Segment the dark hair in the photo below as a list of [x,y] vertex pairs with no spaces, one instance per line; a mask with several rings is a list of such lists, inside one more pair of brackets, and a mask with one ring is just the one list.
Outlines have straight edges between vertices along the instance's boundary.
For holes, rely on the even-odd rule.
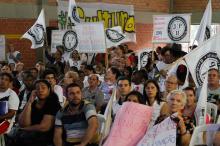
[[[70,88],[77,87],[81,90],[81,89],[80,85],[79,85],[75,83],[72,83],[68,85],[67,86],[65,90],[66,94],[68,93],[68,89]],[[68,98],[68,97],[67,96],[67,98]]]
[[86,65],[85,68],[86,69],[93,72],[94,74],[95,72],[95,70],[92,65]]
[[187,90],[193,91],[194,97],[196,95],[195,90],[193,87],[188,87],[190,86],[187,87],[183,89],[184,91]]
[[53,70],[47,69],[42,73],[41,79],[45,79],[47,75],[52,74],[53,74],[56,79],[56,74]]
[[36,70],[34,71],[38,72],[37,68],[33,67],[28,70],[32,71],[30,70]]
[[128,81],[130,86],[131,86],[131,82],[130,78],[124,76],[120,76],[117,80],[117,84],[118,86],[118,82],[122,80],[127,80]]
[[137,96],[138,100],[140,104],[146,104],[145,100],[144,102],[144,97],[143,96],[140,92],[136,91],[132,91],[126,96],[125,101],[129,100],[128,99],[128,97],[132,95]]
[[158,84],[155,80],[147,80],[144,84],[143,95],[145,100],[148,104],[149,105],[150,105],[149,100],[146,93],[145,89],[148,84],[151,83],[152,83],[156,86],[157,90],[156,96],[155,99],[159,105],[162,100],[163,102],[161,92],[160,93],[160,88]]
[[[125,66],[124,73],[126,69],[128,72],[128,77],[131,77],[132,75],[132,68],[129,66],[127,66],[126,68]],[[125,76],[125,73],[124,74]]]
[[110,67],[110,68],[112,72],[112,73],[116,75],[116,81],[118,79],[121,74],[119,70],[118,69],[114,67]]
[[54,105],[54,101],[55,102],[59,103],[59,100],[57,94],[52,91],[52,88],[50,84],[47,80],[41,79],[40,80],[36,80],[34,83],[34,87],[36,90],[36,85],[40,83],[43,83],[48,87],[49,91],[50,91],[48,96],[47,96],[45,105],[50,104],[52,103],[50,103],[51,101]]
[[33,75],[30,70],[26,70],[22,72],[22,79],[26,78],[30,78],[34,80],[36,79]]
[[36,80],[34,83],[34,87],[36,88],[36,86],[38,83],[42,83],[46,84],[46,85],[50,90],[50,92],[52,92],[52,88],[51,85],[47,80],[43,79],[38,79],[40,80]]
[[217,72],[219,74],[220,74],[218,69],[214,68],[212,68],[207,71],[209,72],[213,70]]
[[13,80],[13,76],[9,73],[3,72],[4,73],[0,73],[0,77],[7,76],[8,77],[10,82],[14,81]]
[[161,51],[161,55],[164,56],[167,51],[170,51],[171,53],[171,48],[168,46],[166,46],[162,48]]

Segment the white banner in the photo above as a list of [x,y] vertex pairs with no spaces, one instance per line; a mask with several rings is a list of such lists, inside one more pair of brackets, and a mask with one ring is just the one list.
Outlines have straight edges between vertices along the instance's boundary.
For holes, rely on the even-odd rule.
[[71,52],[75,49],[79,51],[77,52],[84,53],[105,53],[105,47],[106,49],[105,40],[103,23],[102,22],[98,22],[96,23],[84,23],[80,25],[75,26],[74,29],[70,30],[53,30],[52,33],[52,37],[51,48],[52,52],[55,52],[56,50],[56,46],[63,45],[65,49],[65,52]]
[[140,141],[137,146],[176,146],[176,123],[172,122],[174,121],[169,117],[165,119],[165,120],[149,129],[145,135]]
[[[136,42],[135,23],[134,13],[134,9],[133,5],[120,5],[116,4],[98,3],[76,3],[77,7],[77,11],[79,16],[80,22],[91,22],[104,21],[104,24],[105,28],[111,28],[117,26],[121,26],[122,30],[123,28],[123,33],[125,33],[127,40],[132,42]],[[68,11],[68,1],[58,1],[58,25],[60,29],[65,29],[66,25],[68,26],[72,26],[72,24],[67,24],[65,24],[70,22],[68,20],[67,22],[68,15],[67,17]]]
[[140,70],[140,69],[145,67],[146,66],[148,62],[150,57],[152,57],[152,51],[154,50],[150,49],[143,49],[139,52],[138,53],[138,70]]
[[6,51],[5,47],[6,49],[5,42],[5,36],[4,35],[0,35],[0,61],[5,61],[5,49]]
[[153,35],[152,42],[157,43],[174,43],[172,42],[181,43],[185,43],[190,42],[190,32],[191,18],[191,14],[173,14],[169,15],[154,15],[153,18]]
[[205,76],[206,72],[211,68],[215,68],[219,70],[220,68],[220,57],[219,59],[220,51],[219,47],[220,45],[220,36],[219,34],[214,36],[205,42],[200,46],[193,50],[188,54],[184,57],[186,61],[188,67],[191,73],[193,79],[197,87],[202,86]]

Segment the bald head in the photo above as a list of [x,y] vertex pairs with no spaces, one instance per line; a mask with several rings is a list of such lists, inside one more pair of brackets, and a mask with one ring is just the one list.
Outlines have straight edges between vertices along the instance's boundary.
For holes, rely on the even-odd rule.
[[167,77],[165,84],[166,90],[168,93],[172,91],[177,89],[178,85],[178,80],[176,76],[175,75],[171,75]]

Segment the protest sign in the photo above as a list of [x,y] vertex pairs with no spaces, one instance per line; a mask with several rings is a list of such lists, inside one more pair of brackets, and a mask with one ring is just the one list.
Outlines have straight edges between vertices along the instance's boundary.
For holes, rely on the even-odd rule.
[[[95,22],[104,21],[104,27],[107,28],[111,28],[117,26],[121,26],[123,32],[126,36],[126,40],[130,41],[131,42],[136,42],[135,23],[134,13],[134,9],[133,5],[121,5],[117,4],[97,3],[84,3],[80,2],[82,3],[76,3],[77,7],[77,11],[79,16],[80,23],[83,22]],[[58,1],[58,23],[59,29],[66,29],[66,26],[72,26],[72,24],[66,24],[70,22],[66,20],[68,19],[68,1]]]
[[76,31],[78,36],[79,43],[79,47],[78,52],[83,53],[103,53],[107,52],[104,50],[106,49],[105,38],[104,27],[102,22],[95,22],[93,23],[84,23],[80,25],[75,26]]
[[149,129],[146,134],[140,141],[137,146],[176,146],[176,123],[169,117],[165,119],[165,120]]
[[98,22],[96,23],[86,23],[79,25],[75,26],[74,29],[70,30],[54,30],[52,31],[52,35],[51,52],[55,52],[56,50],[56,46],[63,45],[65,50],[65,52],[71,52],[76,49],[79,53],[105,53],[106,46],[105,44],[105,40],[103,23],[102,22]]
[[143,137],[146,131],[151,118],[150,118],[152,114],[152,108],[145,105],[129,102],[125,102],[117,113],[112,127],[109,136],[104,144],[104,146],[133,146],[137,144],[139,140]]
[[157,43],[174,43],[172,42],[185,43],[190,42],[190,22],[191,14],[173,14],[169,15],[154,15],[153,18],[153,35],[152,42]]

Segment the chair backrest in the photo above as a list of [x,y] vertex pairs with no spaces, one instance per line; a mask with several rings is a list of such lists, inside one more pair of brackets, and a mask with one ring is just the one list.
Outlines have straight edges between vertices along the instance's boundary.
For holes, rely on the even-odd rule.
[[216,104],[211,103],[207,102],[207,112],[211,117],[212,118],[215,120],[212,122],[216,123],[217,119],[217,114],[218,108]]

